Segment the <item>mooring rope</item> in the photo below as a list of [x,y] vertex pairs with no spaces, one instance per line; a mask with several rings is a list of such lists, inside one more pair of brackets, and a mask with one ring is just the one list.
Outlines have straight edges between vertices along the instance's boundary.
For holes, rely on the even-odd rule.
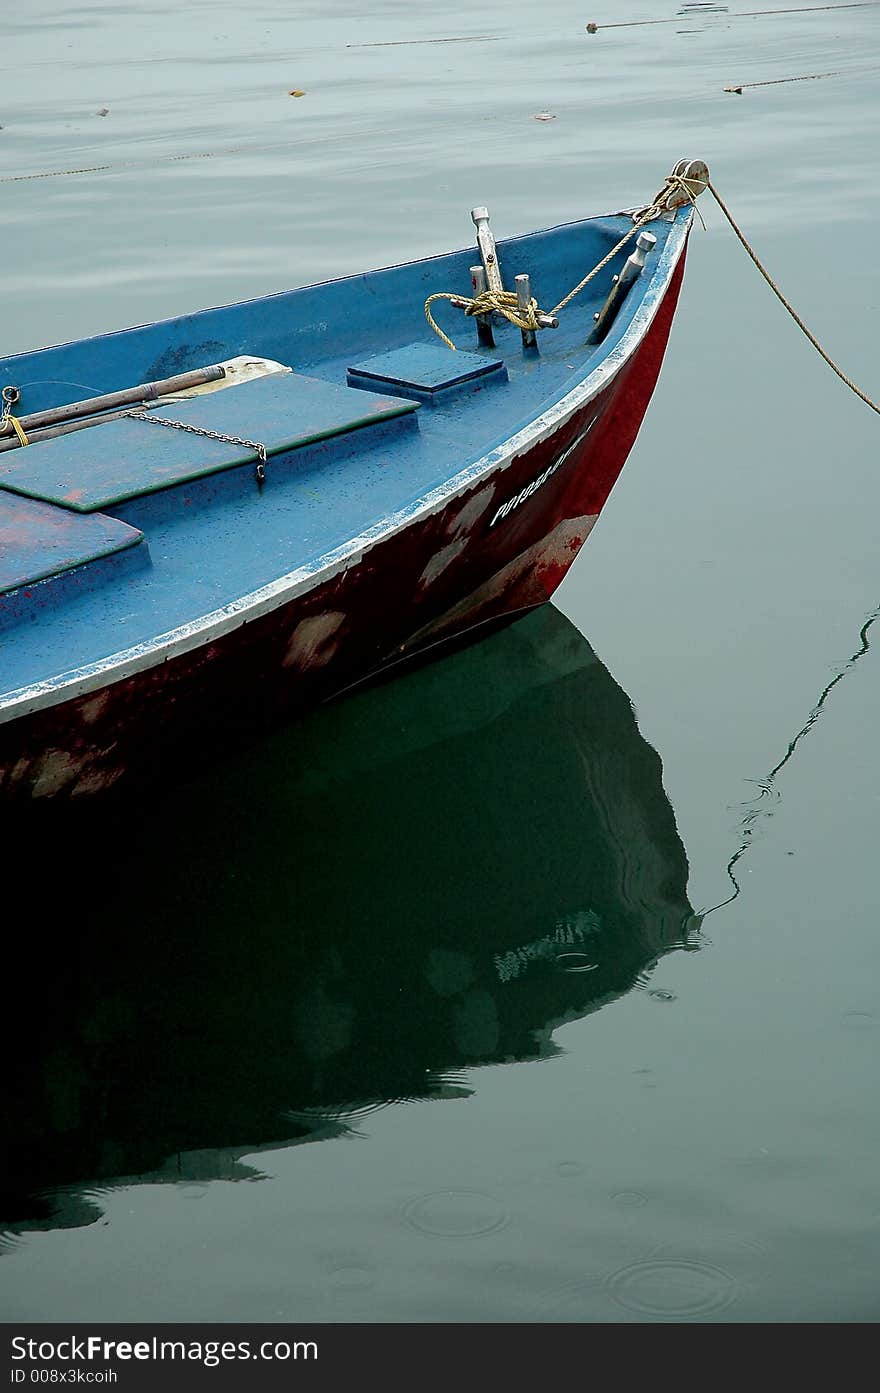
[[829,355],[782,292],[751,246],[718,192],[710,178],[707,182],[707,187],[738,239],[764,279],[811,344],[826,363],[845,385],[873,411],[880,414],[880,406],[855,384]]

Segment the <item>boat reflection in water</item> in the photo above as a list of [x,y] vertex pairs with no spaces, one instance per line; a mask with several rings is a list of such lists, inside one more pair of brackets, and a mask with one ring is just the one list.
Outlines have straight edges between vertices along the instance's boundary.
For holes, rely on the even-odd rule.
[[18,1068],[6,1099],[5,1200],[0,1214],[7,1232],[89,1223],[100,1214],[100,1187],[121,1178],[166,1182],[258,1175],[256,1150],[346,1134],[365,1111],[404,1099],[465,1095],[468,1067],[553,1055],[553,1030],[641,984],[660,954],[687,944],[695,923],[686,893],[687,861],[661,781],[660,759],[639,733],[629,701],[580,634],[553,608],[546,606],[477,645],[323,710],[213,773],[146,804],[42,810],[3,829],[7,861],[40,913],[7,939],[6,1023]]

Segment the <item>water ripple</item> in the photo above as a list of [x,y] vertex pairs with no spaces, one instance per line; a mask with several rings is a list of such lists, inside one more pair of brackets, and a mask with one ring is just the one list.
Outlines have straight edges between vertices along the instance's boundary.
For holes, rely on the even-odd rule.
[[624,1211],[633,1211],[644,1207],[649,1203],[648,1198],[643,1192],[635,1190],[619,1191],[612,1196],[612,1201],[617,1209]]
[[729,1272],[705,1262],[671,1257],[637,1262],[621,1269],[610,1277],[608,1285],[611,1296],[618,1304],[640,1316],[664,1320],[695,1320],[717,1315],[737,1299],[739,1284]]
[[480,1192],[460,1190],[446,1190],[430,1193],[410,1200],[402,1207],[401,1216],[407,1225],[428,1236],[446,1238],[468,1238],[485,1236],[506,1227],[511,1218],[510,1212],[500,1200]]
[[571,952],[563,952],[556,955],[556,964],[561,971],[568,973],[585,973],[595,971],[600,965],[592,961],[583,953]]

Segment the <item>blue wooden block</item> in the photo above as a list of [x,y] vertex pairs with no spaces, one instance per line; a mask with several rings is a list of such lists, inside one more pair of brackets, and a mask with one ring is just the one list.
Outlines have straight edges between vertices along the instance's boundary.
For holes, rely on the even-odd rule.
[[83,517],[64,509],[31,499],[14,495],[0,489],[0,593],[31,584],[137,545],[143,541],[143,534],[137,529],[121,521],[98,514]]
[[[256,459],[249,448],[137,420],[122,418],[5,454],[0,469],[0,487],[84,513],[108,508],[129,500]],[[226,390],[175,403],[148,413],[264,444],[269,455],[291,450],[416,411],[413,400],[370,396],[351,388],[296,374],[276,374]]]
[[433,404],[453,393],[494,382],[507,382],[508,376],[504,363],[478,354],[458,351],[453,352],[439,343],[415,342],[400,348],[374,356],[350,367],[347,376],[349,384],[372,391],[392,391],[396,394]]

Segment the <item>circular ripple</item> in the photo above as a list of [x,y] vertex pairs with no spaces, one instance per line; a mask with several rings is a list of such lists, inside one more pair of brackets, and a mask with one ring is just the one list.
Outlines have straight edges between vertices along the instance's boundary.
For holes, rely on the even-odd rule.
[[560,970],[569,973],[585,973],[597,970],[598,964],[590,960],[586,954],[575,952],[564,952],[556,954],[556,963]]
[[410,1201],[403,1207],[402,1217],[409,1226],[428,1236],[448,1238],[464,1238],[485,1236],[503,1228],[510,1221],[510,1214],[503,1204],[491,1196],[478,1192],[454,1190],[431,1193]]
[[648,1204],[648,1199],[646,1195],[637,1190],[616,1192],[612,1197],[613,1202],[618,1209],[625,1210],[632,1210],[641,1208]]
[[714,1315],[728,1307],[737,1298],[738,1284],[730,1274],[721,1269],[700,1261],[669,1258],[639,1262],[619,1270],[609,1280],[609,1291],[618,1304],[639,1315],[668,1320],[689,1320]]
[[583,1165],[579,1162],[572,1160],[565,1160],[559,1162],[556,1167],[556,1173],[561,1177],[565,1178],[574,1177],[582,1174],[584,1169]]

